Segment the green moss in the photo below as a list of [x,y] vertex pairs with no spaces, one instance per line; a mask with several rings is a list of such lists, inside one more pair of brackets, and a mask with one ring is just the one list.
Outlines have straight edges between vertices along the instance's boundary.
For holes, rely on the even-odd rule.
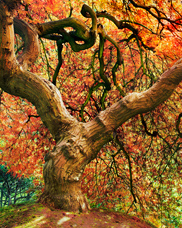
[[34,202],[28,202],[30,203],[25,203],[14,205],[9,206],[1,208],[0,209],[0,227],[4,227],[8,228],[12,227],[16,224],[20,224],[20,220],[22,224],[31,220],[36,217],[35,216],[34,213],[41,210],[44,207],[40,204],[38,204]]

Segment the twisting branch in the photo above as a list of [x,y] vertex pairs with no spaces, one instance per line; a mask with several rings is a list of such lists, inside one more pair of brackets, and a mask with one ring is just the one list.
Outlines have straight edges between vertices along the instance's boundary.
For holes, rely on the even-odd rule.
[[62,53],[63,45],[62,44],[58,44],[58,43],[57,41],[58,52],[57,50],[58,54],[58,63],[55,71],[53,77],[52,83],[55,85],[56,85],[56,80],[60,69],[62,65],[62,61],[63,63],[62,58]]
[[[141,43],[144,48],[150,50],[154,50],[154,47],[151,47],[145,44],[143,41],[141,36],[139,36],[139,31],[132,25],[130,24],[135,24],[140,26],[148,30],[153,34],[156,34],[152,30],[148,28],[144,25],[140,24],[140,23],[127,20],[118,20],[113,16],[106,11],[102,11],[100,12],[96,12],[97,18],[101,17],[106,18],[111,21],[116,25],[118,29],[125,29],[125,28],[131,31],[132,33],[129,37],[128,39],[123,39],[119,42],[124,42],[124,41],[128,42],[132,39],[134,38],[138,40],[140,40]],[[86,17],[90,18],[90,17],[87,13]],[[115,45],[114,42],[113,44]]]
[[97,30],[97,18],[96,13],[87,5],[85,4],[82,6],[81,13],[85,18],[87,14],[88,15],[91,17],[92,21],[92,26],[91,30],[95,33]]
[[118,43],[109,36],[108,36],[103,27],[100,23],[98,26],[98,34],[100,35],[105,39],[112,43],[115,47],[117,51],[117,64],[120,65],[123,63],[123,60],[120,50]]
[[[52,34],[57,33],[61,35],[60,40],[57,40],[58,44],[68,42],[71,46],[72,50],[76,52],[87,49],[91,47],[95,44],[97,33],[97,18],[95,13],[90,7],[85,4],[84,4],[82,8],[81,12],[83,16],[87,14],[89,15],[92,20],[92,28],[89,30],[87,26],[80,20],[76,18],[72,17],[71,17],[57,21],[55,21],[39,24],[37,26],[38,32],[40,37],[57,39],[60,37],[58,36],[52,36]],[[68,28],[66,27],[71,27],[75,30],[73,31],[67,32],[65,28]],[[76,41],[82,41],[85,43],[81,44],[76,43]]]
[[110,90],[111,88],[111,84],[108,79],[106,75],[104,73],[104,61],[103,56],[104,48],[104,44],[106,37],[106,36],[102,28],[103,28],[102,25],[99,25],[98,28],[98,30],[101,30],[97,33],[99,33],[100,40],[99,47],[99,51],[98,55],[100,66],[100,76],[101,78],[104,82],[107,90]]
[[[132,22],[124,20],[118,20],[113,16],[110,14],[106,12],[108,11],[104,11],[98,12],[97,10],[96,14],[97,18],[101,17],[106,18],[111,21],[116,25],[118,29],[122,29],[126,28],[133,32],[133,34],[137,34],[138,32],[139,31],[130,24],[130,23],[134,23],[136,22]],[[85,17],[90,18],[90,15],[88,14],[86,14]],[[145,25],[144,27],[146,28]],[[136,24],[138,24],[137,22]],[[141,26],[143,26],[142,24]]]
[[106,88],[106,90],[110,90],[111,86],[111,84],[108,79],[106,75],[104,73],[104,59],[103,61],[104,44],[105,40],[107,40],[111,42],[115,47],[117,51],[117,60],[113,68],[112,69],[113,80],[114,84],[120,92],[121,95],[124,96],[124,93],[117,83],[116,80],[116,72],[118,68],[123,62],[123,60],[118,43],[111,38],[111,37],[107,35],[102,25],[100,23],[98,26],[98,33],[100,38],[99,49],[99,53],[98,53],[100,65],[100,75],[101,79],[105,82]]

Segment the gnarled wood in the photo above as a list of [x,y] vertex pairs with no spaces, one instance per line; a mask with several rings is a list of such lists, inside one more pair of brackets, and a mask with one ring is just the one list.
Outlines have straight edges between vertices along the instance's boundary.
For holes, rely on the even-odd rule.
[[[128,95],[104,111],[100,112],[96,118],[87,123],[80,123],[66,110],[59,91],[52,83],[36,75],[26,71],[28,65],[36,59],[39,50],[38,43],[38,35],[36,31],[26,23],[17,19],[14,20],[15,30],[24,39],[25,45],[24,52],[17,59],[14,52],[14,38],[13,9],[9,6],[0,1],[0,8],[5,10],[0,10],[0,87],[10,94],[22,97],[27,99],[35,105],[42,120],[49,129],[57,143],[53,151],[49,152],[45,158],[44,176],[45,184],[45,191],[41,197],[40,201],[61,209],[86,211],[89,207],[87,200],[81,193],[80,184],[80,179],[85,167],[90,161],[96,157],[102,146],[111,140],[113,132],[126,121],[137,114],[147,112],[153,109],[170,97],[170,96],[182,79],[182,65],[181,60],[165,72],[155,84],[149,90],[139,93],[133,93]],[[60,37],[60,42],[69,42],[75,52],[92,46],[95,42],[97,33],[96,16],[94,12],[88,7],[84,5],[81,13],[85,16],[89,15],[92,19],[92,29],[89,31],[85,25],[77,19],[73,18],[64,19],[60,21],[41,24],[38,27],[39,36],[52,35],[56,32],[60,33],[62,36],[55,39],[59,42]],[[70,34],[64,31],[64,27],[71,27],[76,30]],[[78,39],[85,41],[84,45],[79,45],[74,42]],[[16,5],[17,1],[13,1]]]
[[[61,95],[58,89],[51,82],[25,70],[32,60],[34,62],[37,55],[38,49],[37,34],[28,24],[21,21],[15,19],[15,26],[21,36],[22,33],[25,40],[25,44],[28,44],[21,56],[16,59],[14,51],[14,36],[13,17],[11,13],[6,9],[6,18],[0,26],[1,31],[2,31],[0,39],[1,44],[0,53],[0,85],[3,90],[11,94],[22,97],[27,99],[35,105],[40,116],[45,125],[47,126],[56,140],[59,140],[67,129],[72,125],[76,124],[77,122],[69,113],[66,109],[63,103]],[[18,59],[20,62],[19,64]]]
[[45,184],[45,190],[40,198],[40,202],[43,202],[47,204],[56,208],[74,211],[86,211],[89,209],[89,205],[85,196],[81,192],[81,179],[85,166],[93,159],[89,156],[91,155],[92,148],[87,146],[87,139],[84,137],[86,132],[84,128],[82,122],[68,131],[66,137],[58,142],[53,151],[48,153],[45,158],[45,163],[43,172]]
[[32,27],[22,20],[15,18],[14,19],[14,23],[15,33],[19,34],[22,38],[24,42],[24,47],[25,47],[22,54],[17,57],[17,59],[19,63],[25,70],[37,59],[39,52],[39,46],[38,35]]
[[88,139],[93,146],[93,148],[98,148],[98,151],[106,143],[112,138],[112,132],[120,126],[129,119],[134,116],[138,114],[145,113],[155,109],[158,105],[162,103],[169,98],[178,85],[182,79],[182,58],[176,64],[163,73],[157,82],[150,88],[146,91],[139,93],[134,92],[128,95],[110,107],[103,111],[99,113],[97,117],[93,120],[85,124],[88,131],[88,136],[87,134]]

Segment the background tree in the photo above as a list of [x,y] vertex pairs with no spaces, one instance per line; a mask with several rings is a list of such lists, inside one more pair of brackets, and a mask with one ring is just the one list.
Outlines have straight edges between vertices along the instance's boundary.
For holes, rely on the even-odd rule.
[[4,207],[4,206],[22,202],[29,201],[33,194],[35,190],[33,189],[30,191],[29,189],[34,186],[33,185],[31,180],[27,179],[14,177],[11,173],[7,173],[8,169],[3,166],[0,166],[0,207]]
[[[104,166],[108,170],[115,170],[115,176],[121,180],[129,180],[128,184],[134,204],[138,201],[144,210],[143,204],[140,200],[139,194],[133,186],[132,169],[137,173],[138,166],[143,168],[142,172],[151,168],[150,162],[146,161],[148,153],[154,152],[153,146],[157,145],[160,138],[163,142],[159,146],[152,157],[161,161],[154,174],[159,172],[163,182],[162,175],[169,165],[169,161],[175,160],[180,154],[180,116],[176,123],[177,132],[169,138],[168,134],[161,132],[162,125],[153,112],[146,115],[136,116],[133,122],[129,121],[116,131],[116,129],[133,116],[147,112],[153,109],[168,98],[181,80],[180,74],[181,67],[179,62],[169,69],[157,80],[164,67],[166,55],[164,45],[167,41],[169,47],[173,48],[176,43],[180,44],[180,14],[175,7],[180,5],[171,3],[164,6],[165,2],[159,2],[155,5],[149,5],[153,2],[138,4],[131,0],[128,4],[126,1],[118,5],[113,0],[111,5],[106,1],[99,6],[93,3],[92,7],[96,7],[100,10],[95,13],[92,9],[84,5],[81,12],[84,17],[91,18],[92,23],[90,31],[80,20],[71,17],[55,22],[38,24],[36,30],[31,28],[25,22],[15,19],[15,30],[24,40],[24,51],[17,57],[24,70],[16,63],[13,49],[14,45],[13,40],[9,41],[8,32],[12,35],[12,26],[9,21],[6,28],[11,27],[2,37],[2,44],[1,56],[4,60],[1,64],[2,73],[1,86],[6,92],[26,98],[35,105],[41,118],[48,128],[57,142],[54,152],[49,152],[46,158],[46,166],[44,174],[46,185],[42,200],[55,203],[61,201],[63,208],[67,205],[72,211],[79,208],[83,210],[88,207],[85,198],[80,193],[80,175],[86,164],[96,157],[101,148],[108,142],[113,142],[111,153],[107,153],[108,159]],[[68,67],[74,72],[76,70],[80,73],[78,66],[71,61],[72,57],[69,53],[67,45],[64,53],[62,45],[69,43],[74,52],[80,51],[88,48],[95,44],[97,33],[99,37],[99,48],[92,49],[92,60],[90,64],[86,57],[81,69],[87,71],[87,77],[81,81],[80,89],[84,89],[80,107],[66,103],[69,110],[74,113],[78,120],[86,121],[86,123],[79,122],[68,113],[60,100],[60,96],[54,85],[61,89],[64,99],[69,96],[65,93],[70,89],[61,87],[63,81],[59,82],[58,74],[61,64],[66,73],[65,65],[62,61],[61,53],[69,57]],[[36,44],[36,33],[45,38],[55,40],[59,51],[57,68],[54,73],[47,61],[47,69],[48,75],[53,84],[46,80],[25,71],[28,64],[37,57],[38,51]],[[180,109],[178,102],[180,96],[175,96],[176,102],[158,109],[156,113],[160,113],[162,119],[169,124],[169,120],[165,120],[165,113],[169,113],[169,107],[173,108],[170,120]],[[126,168],[126,175],[122,175],[122,171],[116,162],[122,159],[121,150],[129,164]],[[108,6],[115,12],[116,18],[119,11],[124,18],[120,21],[108,13],[98,8]],[[107,18],[117,26],[119,30],[112,29],[106,34],[104,28],[108,28],[107,22],[103,25],[102,18]],[[131,130],[134,126],[137,133],[134,138],[125,131],[125,127]],[[172,49],[174,53],[169,53],[168,57],[173,58],[179,55],[178,50]],[[69,204],[70,197],[79,199],[77,203]],[[115,34],[118,44],[108,35]],[[57,1],[54,2],[53,12],[56,14]],[[146,92],[126,94],[134,90],[138,92],[142,90]],[[65,79],[70,80],[74,89],[76,83],[71,79]],[[82,73],[73,75],[83,79]],[[165,151],[164,155],[159,156],[159,151]],[[30,10],[25,12],[31,18]],[[82,64],[84,59],[84,51],[82,51]],[[6,21],[2,20],[3,30]],[[121,101],[117,101],[120,96],[124,97]],[[29,5],[24,4],[26,11]],[[12,12],[12,4],[8,11]],[[162,187],[159,182],[159,192]],[[73,31],[66,29],[72,27]],[[58,188],[60,194],[56,195]],[[163,6],[163,12],[159,9]],[[72,93],[74,97],[78,93]],[[164,159],[168,163],[162,163]],[[170,133],[172,129],[168,126]],[[51,164],[55,165],[53,170]],[[177,107],[174,113],[174,106]],[[171,123],[175,127],[175,122]],[[58,186],[65,187],[60,189]]]

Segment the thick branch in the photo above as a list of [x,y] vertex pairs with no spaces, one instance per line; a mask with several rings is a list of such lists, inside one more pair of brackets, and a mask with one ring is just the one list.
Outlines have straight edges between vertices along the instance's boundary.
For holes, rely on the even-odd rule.
[[[31,62],[33,59],[35,60],[36,55],[33,55],[32,60],[30,56],[33,52],[32,48],[36,47],[36,52],[38,52],[37,46],[35,43],[38,41],[33,38],[36,32],[29,32],[29,27],[30,28],[27,24],[20,21],[20,26],[17,23],[18,33],[25,37],[25,45],[28,43],[24,50],[23,54],[22,54],[24,58],[21,62],[21,57],[19,57],[20,65],[15,57],[14,50],[14,36],[13,17],[12,13],[5,9],[5,17],[0,25],[0,86],[2,89],[10,94],[22,97],[27,99],[36,106],[38,112],[41,118],[44,123],[49,129],[56,140],[59,140],[62,134],[66,134],[66,130],[77,123],[76,119],[73,118],[66,109],[63,103],[59,90],[49,81],[27,71],[22,68],[21,63],[26,68],[27,64]],[[21,30],[23,25],[24,31]],[[17,19],[16,23],[19,22]]]
[[129,119],[134,116],[138,114],[145,113],[154,109],[160,104],[169,98],[182,79],[182,58],[172,67],[163,73],[159,80],[149,89],[146,91],[139,93],[134,92],[126,96],[118,102],[114,104],[110,107],[103,111],[99,113],[97,117],[93,120],[85,124],[88,132],[89,143],[92,145],[93,150],[96,154],[103,145],[112,139],[112,134],[115,128],[116,129]]
[[[79,131],[78,122],[69,114],[64,105],[60,94],[56,87],[50,82],[22,69],[19,64],[18,64],[14,54],[14,43],[13,20],[11,13],[7,9],[6,13],[6,17],[0,24],[0,31],[3,31],[0,35],[0,87],[8,93],[26,98],[35,105],[41,118],[56,139],[58,140],[67,134],[72,127],[75,136],[79,136],[78,131],[88,143],[88,148],[92,149],[92,153],[87,153],[89,159],[93,159],[104,144],[111,140],[113,131],[123,124],[125,121],[134,116],[152,110],[167,99],[168,99],[174,90],[180,82],[182,78],[182,60],[178,61],[174,66],[167,70],[155,84],[149,90],[139,93],[134,93],[130,94],[102,112],[92,121],[84,124],[79,124],[81,127]],[[88,42],[91,38],[95,41],[96,33],[95,18],[93,18],[94,39],[93,38],[85,25],[80,20],[73,18],[68,18],[57,22],[46,23],[39,26],[40,36],[59,32],[61,28],[64,35],[64,27],[73,27],[76,32],[67,34],[74,40],[74,35]],[[31,49],[29,48],[25,49],[24,56],[31,56],[25,52]],[[82,12],[84,16],[87,15],[86,7]],[[94,17],[94,13],[91,11],[90,17]],[[28,36],[25,31],[22,36]],[[28,39],[31,43],[34,40]],[[103,30],[98,31],[103,34]],[[75,51],[78,51],[77,46]]]
[[[78,52],[87,49],[91,47],[95,44],[97,33],[97,20],[95,12],[88,6],[84,4],[81,11],[81,12],[84,16],[86,13],[89,14],[92,20],[92,28],[89,30],[87,26],[80,20],[76,18],[72,17],[73,18],[67,18],[57,21],[55,21],[39,24],[37,26],[39,34],[40,37],[44,37],[47,38],[47,36],[50,40],[52,34],[57,33],[62,35],[61,39],[58,42],[62,43],[69,42],[73,51]],[[74,30],[75,31],[68,32],[64,29],[67,28],[71,26]],[[82,41],[85,43],[81,44],[76,43],[76,41]]]

